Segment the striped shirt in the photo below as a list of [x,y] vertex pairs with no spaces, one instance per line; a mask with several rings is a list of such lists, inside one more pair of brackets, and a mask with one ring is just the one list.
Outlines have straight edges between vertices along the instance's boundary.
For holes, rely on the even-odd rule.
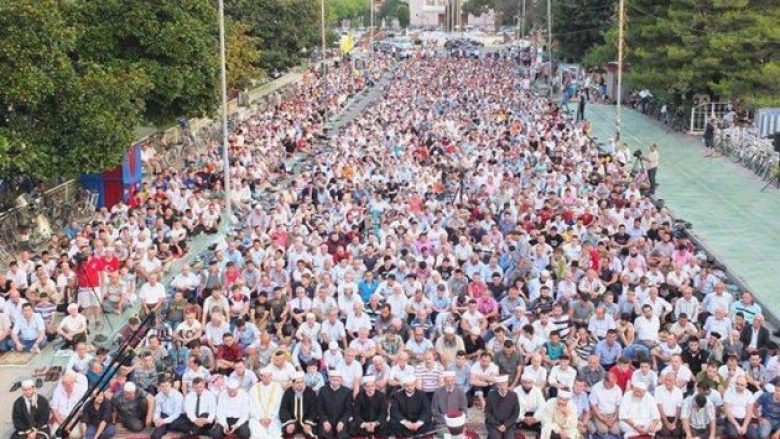
[[432,392],[441,386],[442,377],[441,376],[443,369],[442,365],[437,362],[429,369],[424,362],[417,365],[415,369],[415,377],[420,380],[421,390],[425,392]]

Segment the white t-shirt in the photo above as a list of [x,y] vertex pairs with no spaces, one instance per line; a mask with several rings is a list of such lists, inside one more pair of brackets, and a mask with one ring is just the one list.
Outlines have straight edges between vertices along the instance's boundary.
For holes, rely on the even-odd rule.
[[754,395],[747,389],[740,393],[733,388],[729,388],[725,393],[723,397],[723,401],[724,405],[728,405],[733,416],[738,419],[744,419],[747,411],[747,405],[754,403]]
[[158,282],[153,287],[149,282],[142,285],[139,291],[139,297],[148,305],[155,305],[162,301],[164,301],[166,297],[166,293],[165,288],[162,284]]
[[610,389],[605,388],[602,382],[598,382],[593,387],[590,394],[589,401],[591,404],[597,406],[599,410],[602,414],[612,414],[617,413],[622,397],[622,392],[619,386],[615,385]]
[[671,392],[665,386],[661,386],[655,389],[655,399],[661,407],[666,417],[673,416],[676,414],[676,410],[682,406],[683,398],[682,390],[676,386],[674,386]]

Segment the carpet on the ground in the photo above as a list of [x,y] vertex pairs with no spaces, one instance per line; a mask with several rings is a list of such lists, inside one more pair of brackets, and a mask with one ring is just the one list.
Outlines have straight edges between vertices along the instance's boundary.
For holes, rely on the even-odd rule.
[[28,363],[36,354],[29,352],[19,352],[11,351],[0,355],[0,365],[24,365]]

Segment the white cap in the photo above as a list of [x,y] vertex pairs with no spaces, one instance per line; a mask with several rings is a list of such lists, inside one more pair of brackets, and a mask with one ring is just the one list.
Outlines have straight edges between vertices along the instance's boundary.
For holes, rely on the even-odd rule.
[[647,390],[647,386],[644,382],[638,381],[640,382],[632,383],[631,382],[632,387],[638,389],[643,390]]
[[334,350],[338,349],[339,346],[337,342],[335,341],[331,341],[328,346],[330,350]]
[[260,372],[261,375],[272,374],[272,370],[268,366],[266,367],[261,369]]
[[479,336],[481,333],[482,332],[480,328],[479,327],[475,327],[470,330],[471,334]]
[[457,416],[452,416],[456,413],[448,413],[445,419],[445,423],[448,428],[455,428],[464,427],[466,420],[466,416],[464,412],[458,411],[459,415]]
[[442,377],[445,378],[451,377],[455,377],[456,375],[454,371],[443,371],[441,374]]
[[136,384],[131,381],[129,381],[124,384],[123,389],[126,392],[135,392],[137,388]]
[[329,371],[328,374],[329,378],[337,377],[341,377],[343,376],[341,371],[337,370],[331,370],[333,371]]
[[569,399],[571,398],[571,392],[565,391],[559,391],[557,395],[558,398],[562,398]]
[[234,379],[229,379],[227,383],[227,387],[228,389],[232,389],[234,390],[239,388],[240,386],[240,384],[238,380]]
[[550,277],[550,272],[547,270],[542,270],[541,272],[541,276],[548,277]]
[[34,381],[30,379],[27,379],[21,382],[21,388],[25,389],[34,387],[35,385]]
[[531,381],[535,382],[536,380],[536,376],[532,373],[529,371],[527,371],[523,373],[521,377],[521,381]]
[[304,372],[300,371],[295,371],[291,376],[291,378],[294,382],[294,380],[303,379],[305,376]]
[[455,328],[451,326],[446,326],[444,329],[444,333],[450,335],[456,334],[455,333]]
[[506,375],[500,375],[495,378],[495,383],[499,384],[500,383],[507,383],[508,381],[508,376]]
[[363,381],[364,384],[375,383],[376,379],[375,376],[365,376],[362,381]]

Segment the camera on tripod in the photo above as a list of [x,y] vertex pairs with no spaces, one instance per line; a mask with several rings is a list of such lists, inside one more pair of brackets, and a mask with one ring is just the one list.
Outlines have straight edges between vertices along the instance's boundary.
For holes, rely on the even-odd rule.
[[641,149],[637,149],[633,154],[634,157],[637,158],[641,158],[643,154],[643,153]]

